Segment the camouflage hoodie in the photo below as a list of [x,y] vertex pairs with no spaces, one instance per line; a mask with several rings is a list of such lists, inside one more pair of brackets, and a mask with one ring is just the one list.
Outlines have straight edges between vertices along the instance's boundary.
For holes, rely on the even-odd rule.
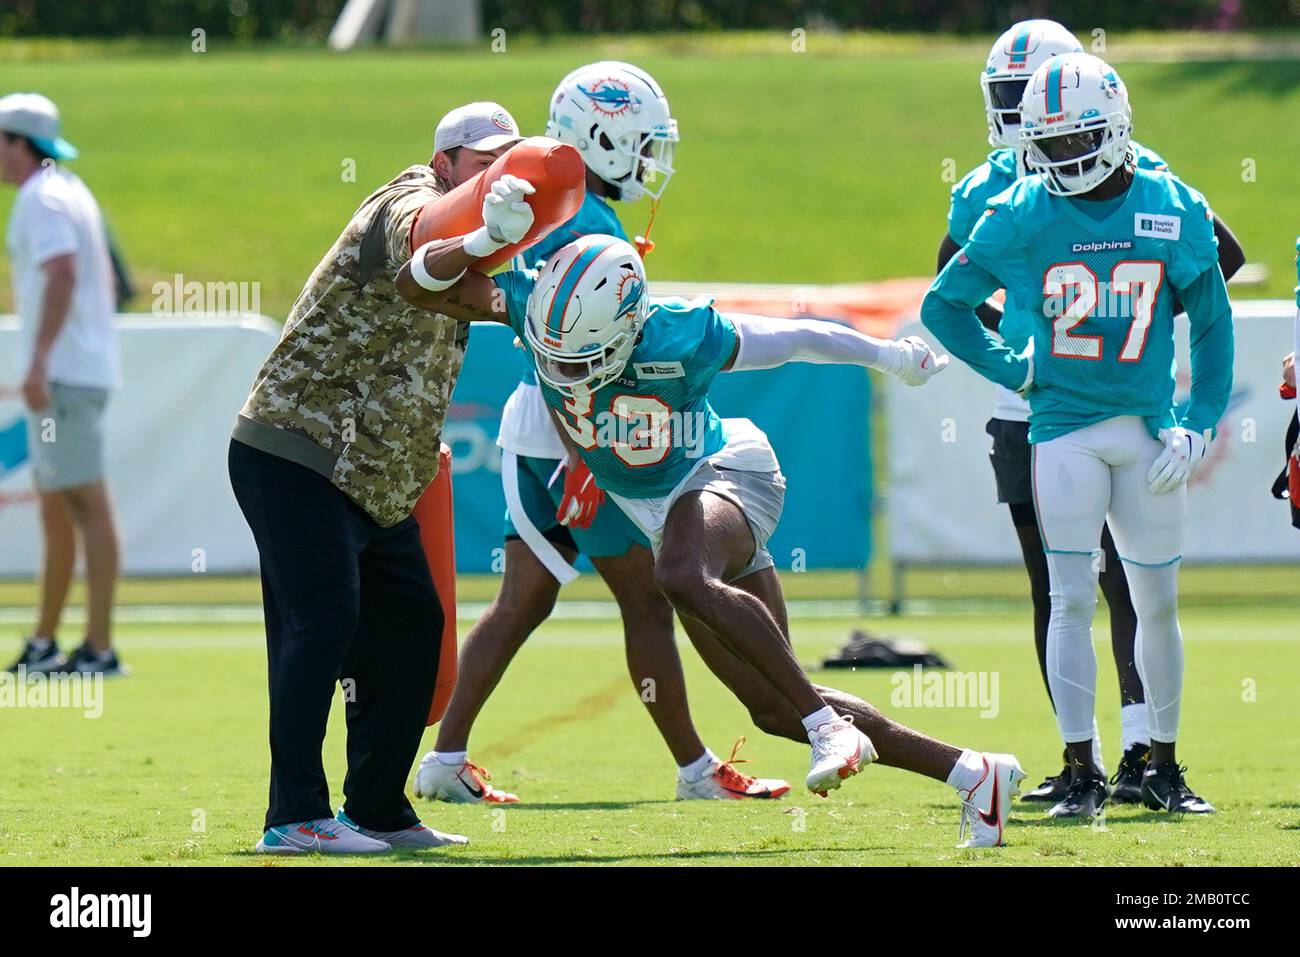
[[263,451],[294,461],[327,477],[382,526],[392,526],[407,516],[436,473],[444,416],[464,358],[469,326],[408,304],[397,295],[393,278],[410,254],[409,239],[416,216],[425,203],[441,196],[445,188],[429,166],[412,166],[368,197],[311,275],[291,311],[280,340],[264,364],[237,419],[233,438]]

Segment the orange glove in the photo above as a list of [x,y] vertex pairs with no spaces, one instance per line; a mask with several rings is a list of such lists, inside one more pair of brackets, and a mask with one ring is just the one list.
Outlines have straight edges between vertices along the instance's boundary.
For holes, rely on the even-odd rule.
[[557,520],[563,525],[575,528],[586,528],[590,526],[600,505],[604,502],[605,494],[595,483],[594,477],[585,463],[580,458],[575,465],[566,461],[565,470],[564,493],[556,514]]

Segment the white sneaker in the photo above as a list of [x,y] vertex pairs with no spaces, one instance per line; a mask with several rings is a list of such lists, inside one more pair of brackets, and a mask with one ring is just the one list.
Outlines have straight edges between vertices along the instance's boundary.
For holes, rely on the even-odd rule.
[[430,751],[424,756],[417,770],[413,785],[413,791],[416,797],[458,803],[471,803],[509,804],[518,803],[519,799],[516,795],[494,789],[488,782],[491,776],[487,771],[467,761],[458,766],[444,764],[435,758],[435,752]]
[[360,826],[346,815],[340,807],[336,816],[339,821],[368,838],[388,844],[393,848],[410,849],[434,848],[452,845],[465,845],[469,843],[468,838],[464,836],[439,832],[420,823],[410,827],[395,831],[377,831]]
[[982,753],[984,772],[978,783],[970,791],[959,792],[962,798],[958,848],[998,847],[1003,845],[1004,829],[1007,823],[1012,799],[1019,791],[1019,785],[1027,777],[1015,757],[1007,754]]
[[828,790],[839,788],[843,779],[853,776],[868,764],[876,760],[877,754],[869,737],[855,727],[851,716],[841,716],[817,727],[809,736],[812,747],[811,767],[806,779],[806,785],[810,791],[825,796]]
[[738,758],[737,754],[746,740],[742,735],[735,743],[729,761],[716,763],[709,773],[692,782],[678,775],[676,794],[678,800],[704,799],[709,800],[754,799],[773,799],[781,797],[790,790],[790,784],[784,780],[755,778],[735,769],[735,764],[744,763],[749,759]]
[[383,853],[391,850],[390,844],[361,834],[335,818],[322,818],[309,821],[277,826],[268,829],[256,846],[257,853],[276,854],[299,854],[316,852],[326,854],[356,854]]

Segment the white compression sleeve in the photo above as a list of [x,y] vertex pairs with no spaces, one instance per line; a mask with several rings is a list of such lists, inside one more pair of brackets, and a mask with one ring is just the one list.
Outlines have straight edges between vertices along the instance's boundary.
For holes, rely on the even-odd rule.
[[892,340],[884,340],[865,335],[837,322],[810,319],[806,320],[764,317],[740,313],[725,313],[736,329],[741,342],[732,371],[768,369],[790,362],[856,364],[887,372],[895,372],[900,360],[898,348]]

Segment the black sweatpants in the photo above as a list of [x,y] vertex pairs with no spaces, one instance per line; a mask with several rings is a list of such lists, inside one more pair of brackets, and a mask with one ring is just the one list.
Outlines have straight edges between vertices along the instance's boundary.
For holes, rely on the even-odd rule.
[[268,655],[271,767],[266,827],[333,816],[321,754],[335,682],[343,682],[346,706],[348,772],[344,784],[345,812],[362,827],[384,831],[413,826],[418,820],[405,795],[405,782],[419,748],[436,681],[443,616],[413,517],[384,529],[324,477],[303,466],[232,440],[228,468],[235,495],[255,538],[260,556]]

